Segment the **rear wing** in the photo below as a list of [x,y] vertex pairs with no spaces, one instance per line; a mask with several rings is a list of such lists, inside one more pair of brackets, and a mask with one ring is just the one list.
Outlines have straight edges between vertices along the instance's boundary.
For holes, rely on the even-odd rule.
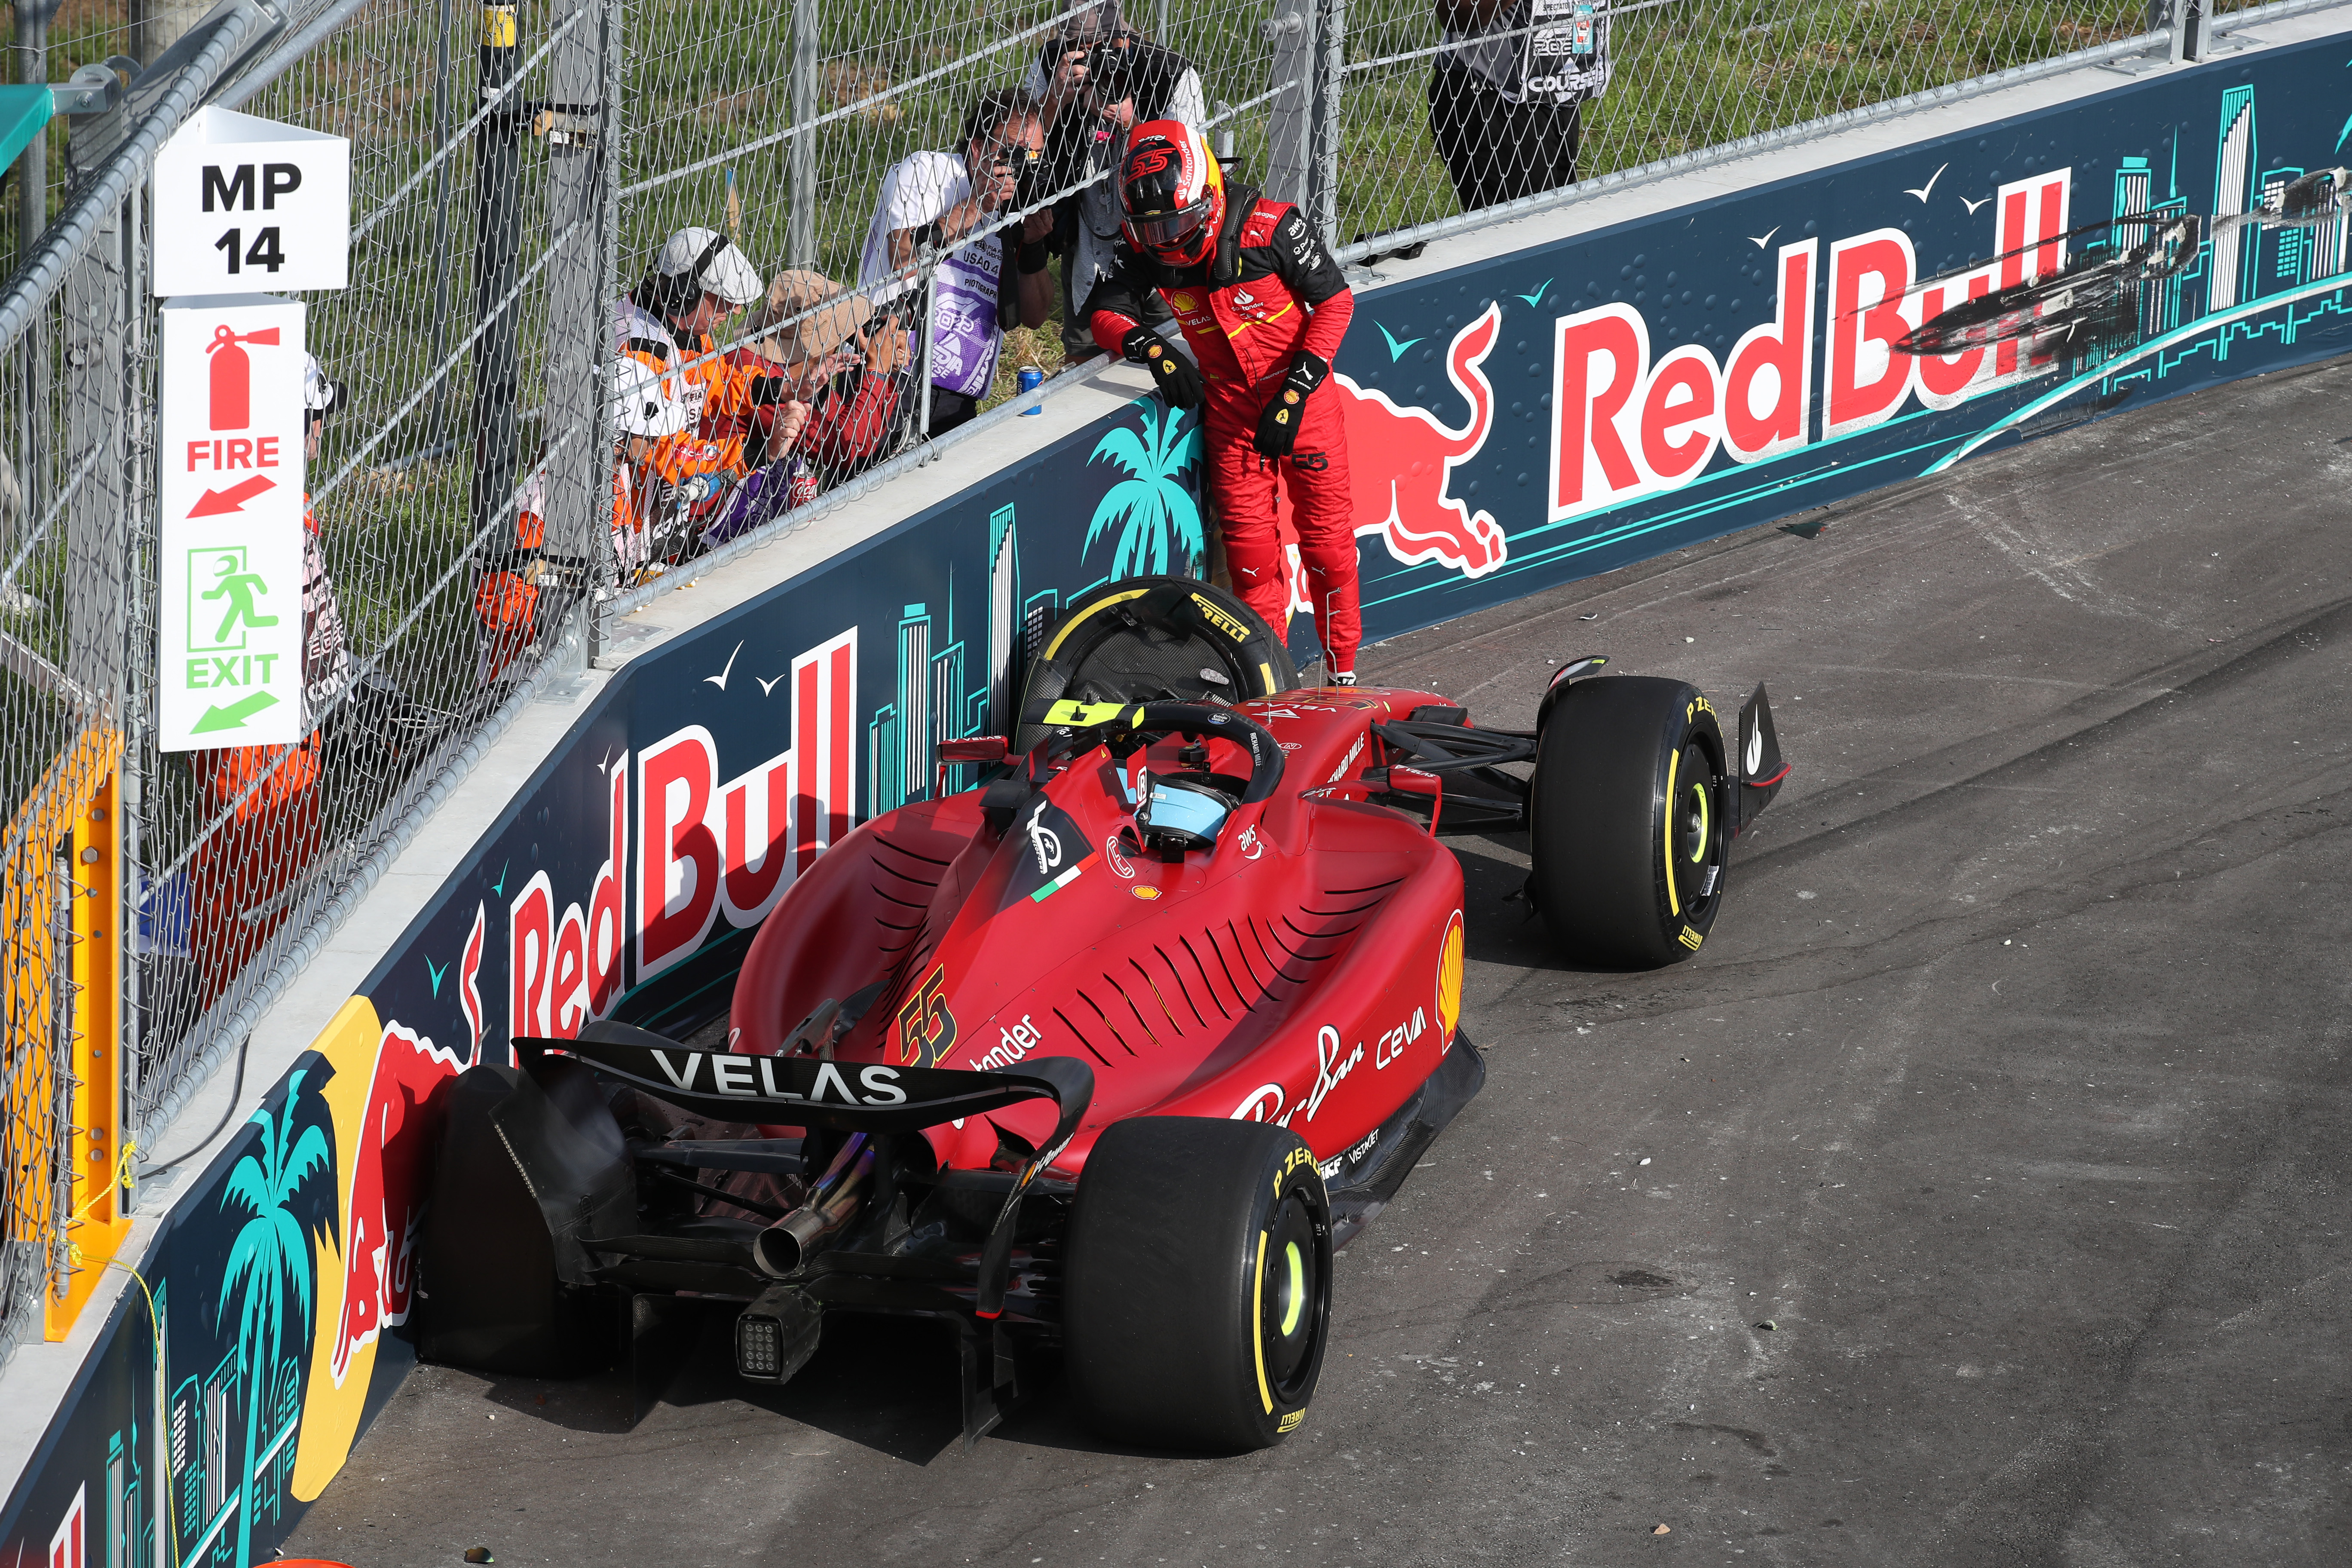
[[1066,1057],[1033,1058],[1007,1070],[977,1071],[847,1062],[803,1056],[778,1057],[694,1050],[652,1032],[601,1020],[584,1025],[578,1038],[517,1037],[512,1045],[526,1067],[548,1057],[566,1058],[673,1105],[716,1120],[812,1126],[866,1134],[913,1131],[1032,1100],[1051,1100],[1058,1109],[1055,1131],[1024,1164],[1007,1194],[979,1259],[975,1316],[992,1321],[1003,1311],[1020,1200],[1072,1139],[1090,1105],[1095,1076],[1087,1063]]
[[517,1037],[513,1043],[520,1058],[562,1055],[667,1103],[717,1121],[815,1126],[871,1133],[910,1131],[1033,1100],[1051,1100],[1058,1107],[1057,1129],[1046,1146],[1058,1152],[1090,1106],[1095,1077],[1086,1062],[1065,1057],[1034,1058],[1005,1070],[974,1071],[697,1050],[632,1026],[599,1020],[584,1025],[578,1038]]

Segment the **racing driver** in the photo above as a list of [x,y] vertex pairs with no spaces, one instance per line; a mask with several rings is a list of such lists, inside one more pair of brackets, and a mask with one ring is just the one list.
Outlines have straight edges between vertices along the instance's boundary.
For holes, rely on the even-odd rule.
[[[1342,416],[1337,393],[1318,395],[1348,325],[1354,302],[1339,268],[1294,206],[1242,187],[1227,193],[1222,170],[1199,130],[1162,119],[1135,126],[1118,174],[1123,225],[1111,271],[1086,302],[1092,335],[1104,351],[1148,366],[1171,407],[1204,407],[1209,487],[1221,516],[1229,568],[1239,595],[1278,632],[1287,625],[1289,590],[1276,527],[1277,479],[1288,492],[1329,679],[1351,686],[1360,632],[1357,558]],[[1160,290],[1181,324],[1199,364],[1141,322],[1139,300],[1150,289]]]

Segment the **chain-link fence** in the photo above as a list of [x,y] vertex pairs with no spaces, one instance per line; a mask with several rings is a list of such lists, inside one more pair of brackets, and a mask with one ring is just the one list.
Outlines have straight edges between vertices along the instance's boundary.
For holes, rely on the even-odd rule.
[[[1201,123],[1241,182],[1299,204],[1347,257],[1379,256],[1501,204],[1516,211],[1584,181],[2143,32],[2145,0],[1994,0],[1971,7],[1786,0],[1246,0],[1004,3],[921,8],[871,0],[627,1],[238,0],[192,12],[183,0],[41,0],[17,8],[15,56],[39,80],[86,75],[93,112],[57,121],[13,176],[0,235],[17,268],[1,301],[0,761],[13,810],[1,856],[7,1239],[0,1258],[0,1351],[38,1328],[37,1302],[77,1268],[66,1242],[100,1131],[72,1121],[77,1074],[120,1073],[131,1128],[157,1129],[208,1069],[238,1052],[261,1009],[513,708],[594,653],[601,617],[729,536],[805,523],[827,492],[922,459],[923,436],[1011,395],[1023,369],[1053,373],[1090,352],[1075,309],[1117,229],[1108,177],[1126,122],[1170,114]],[[322,371],[305,604],[309,737],[299,745],[164,753],[156,745],[155,310],[144,280],[154,236],[140,189],[160,142],[208,100],[352,141],[351,286],[309,296],[308,342]],[[973,374],[939,327],[963,265],[1045,250],[1051,298]],[[632,398],[702,374],[714,399],[689,430],[633,424]],[[124,860],[124,908],[105,915],[76,876],[92,845]],[[120,992],[122,1048],[94,1063],[84,987]],[[1017,165],[1003,200],[967,198],[960,183],[1005,154]],[[722,237],[756,275],[717,310]],[[660,376],[628,379],[657,331]],[[918,178],[935,180],[928,216],[906,216]],[[119,785],[112,838],[89,816]]]

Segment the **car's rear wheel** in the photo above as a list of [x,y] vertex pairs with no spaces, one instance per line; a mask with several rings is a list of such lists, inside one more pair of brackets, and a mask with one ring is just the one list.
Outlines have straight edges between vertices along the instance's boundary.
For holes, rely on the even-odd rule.
[[[1039,700],[1066,697],[1087,701],[1243,701],[1295,688],[1297,672],[1282,640],[1238,598],[1211,584],[1173,576],[1139,576],[1106,583],[1072,599],[1023,679],[1016,716]],[[1013,734],[1013,751],[1025,752],[1047,732],[1045,726],[1021,724]]]
[[451,1094],[432,1177],[432,1198],[421,1246],[420,1353],[424,1360],[513,1375],[565,1376],[604,1362],[612,1352],[613,1329],[610,1303],[559,1279],[552,1241],[541,1204],[520,1173],[501,1121],[526,1108],[535,1121],[567,1122],[575,1144],[599,1153],[618,1148],[621,1136],[585,1069],[551,1070],[547,1090],[519,1068],[482,1065],[461,1074]]
[[1232,1452],[1267,1447],[1301,1424],[1318,1376],[1329,1330],[1331,1210],[1312,1152],[1295,1133],[1272,1124],[1197,1118],[1145,1118],[1118,1122],[1102,1133],[1084,1168],[1066,1240],[1065,1365],[1087,1420],[1105,1436],[1145,1446]]
[[1660,678],[1618,677],[1579,681],[1561,693],[1544,719],[1530,791],[1530,891],[1556,942],[1570,956],[1633,967],[1655,967],[1685,958],[1700,947],[1721,907],[1730,826],[1725,745],[1716,715],[1703,695],[1685,682]]

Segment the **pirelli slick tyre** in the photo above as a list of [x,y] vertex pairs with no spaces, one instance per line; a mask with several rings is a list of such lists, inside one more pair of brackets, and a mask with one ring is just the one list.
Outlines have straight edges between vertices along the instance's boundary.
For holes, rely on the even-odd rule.
[[609,1362],[615,1338],[611,1305],[592,1291],[562,1284],[541,1202],[518,1167],[504,1123],[519,1113],[536,1123],[562,1122],[572,1134],[566,1147],[617,1152],[622,1136],[584,1069],[550,1074],[554,1092],[547,1093],[521,1068],[484,1065],[467,1070],[452,1088],[432,1174],[432,1194],[421,1247],[420,1356],[430,1362],[511,1375],[566,1376]]
[[[1139,576],[1113,581],[1082,594],[1065,607],[1045,644],[1024,676],[1015,720],[1039,701],[1070,698],[1090,701],[1241,701],[1296,688],[1297,671],[1283,642],[1240,599],[1211,584],[1173,576]],[[1048,731],[1043,725],[1018,724],[1013,750],[1024,752]]]
[[1269,1123],[1172,1117],[1122,1121],[1104,1131],[1086,1163],[1066,1237],[1065,1288],[1066,1371],[1087,1421],[1106,1436],[1142,1446],[1230,1453],[1268,1447],[1302,1424],[1319,1374],[1329,1328],[1332,1236],[1329,1202],[1312,1152],[1297,1134]]
[[1703,695],[1685,682],[1662,678],[1618,677],[1579,680],[1553,701],[1542,727],[1530,793],[1530,892],[1557,944],[1570,958],[1633,967],[1655,967],[1681,960],[1699,949],[1716,919],[1723,895],[1731,817],[1726,748],[1716,714]]

